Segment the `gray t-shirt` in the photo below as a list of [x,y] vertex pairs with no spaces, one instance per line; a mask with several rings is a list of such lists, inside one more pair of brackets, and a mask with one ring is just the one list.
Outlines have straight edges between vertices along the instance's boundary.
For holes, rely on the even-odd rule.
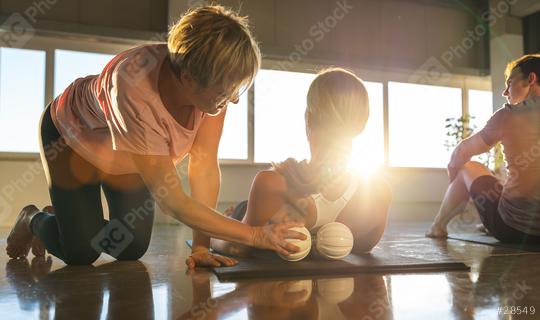
[[489,120],[486,125],[479,133],[488,146],[494,146],[497,142],[501,142],[504,148],[504,154],[508,176],[504,186],[498,209],[502,219],[510,226],[523,232],[534,235],[540,235],[540,97],[534,97],[516,105],[507,104],[496,112]]

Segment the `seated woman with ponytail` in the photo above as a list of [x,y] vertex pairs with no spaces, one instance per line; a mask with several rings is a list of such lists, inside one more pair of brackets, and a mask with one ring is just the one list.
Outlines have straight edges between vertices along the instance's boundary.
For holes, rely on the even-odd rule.
[[[362,253],[370,251],[379,241],[384,231],[391,197],[388,184],[379,176],[361,177],[348,170],[348,165],[352,150],[353,139],[363,131],[369,115],[369,103],[367,91],[361,80],[352,73],[341,68],[333,68],[321,72],[311,84],[307,97],[307,107],[305,114],[307,138],[310,146],[311,159],[300,161],[290,158],[281,163],[274,164],[272,169],[258,172],[253,182],[248,202],[241,202],[229,216],[252,226],[261,226],[282,221],[300,221],[313,233],[324,224],[335,221],[345,224],[352,232],[354,239],[353,252]],[[232,255],[241,255],[247,253],[248,247],[221,240],[213,239],[212,244],[213,248]],[[284,204],[290,204],[297,209],[297,213],[282,215],[279,210]]]

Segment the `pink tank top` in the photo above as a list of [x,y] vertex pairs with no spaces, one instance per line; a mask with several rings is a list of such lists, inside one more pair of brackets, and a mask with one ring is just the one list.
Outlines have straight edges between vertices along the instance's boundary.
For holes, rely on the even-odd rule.
[[144,155],[170,155],[175,164],[181,161],[190,150],[198,130],[205,116],[203,112],[194,107],[194,125],[192,130],[183,127],[172,117],[163,104],[158,91],[159,72],[162,64],[168,56],[167,44],[152,44],[134,48],[118,54],[108,63],[100,74],[77,79],[64,90],[51,104],[51,115],[54,123],[66,143],[78,154],[101,170],[109,174],[123,174],[136,173],[137,169],[130,157],[129,153]]

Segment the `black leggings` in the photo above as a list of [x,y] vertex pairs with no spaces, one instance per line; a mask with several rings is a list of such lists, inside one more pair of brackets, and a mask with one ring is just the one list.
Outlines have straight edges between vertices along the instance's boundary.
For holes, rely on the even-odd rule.
[[[119,260],[138,260],[146,251],[150,241],[153,223],[155,201],[138,174],[114,175],[105,174],[76,153],[67,145],[52,122],[49,105],[43,114],[40,125],[41,148],[40,153],[48,183],[54,214],[40,212],[31,221],[31,232],[40,239],[50,253],[71,265],[83,265],[92,264],[99,256],[101,252],[107,253]],[[103,189],[109,210],[110,222],[104,219],[101,198],[101,189]]]

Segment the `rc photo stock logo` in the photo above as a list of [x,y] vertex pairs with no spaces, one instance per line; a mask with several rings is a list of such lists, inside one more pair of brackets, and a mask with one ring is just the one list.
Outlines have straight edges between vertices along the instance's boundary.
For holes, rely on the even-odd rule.
[[416,72],[411,75],[409,80],[412,82],[421,84],[446,83],[450,81],[451,77],[449,70],[446,68],[440,60],[434,57],[430,57],[424,64],[418,68]]
[[8,183],[1,187],[0,192],[0,224],[13,214],[13,209],[12,205],[17,194],[20,194],[26,192],[28,187],[34,182],[36,177],[40,174],[41,170],[41,163],[34,163],[29,165],[25,171],[19,176],[15,179],[11,179]]
[[113,219],[108,222],[106,226],[102,228],[98,234],[91,240],[91,246],[98,252],[104,252],[114,257],[118,256],[122,252],[127,248],[134,238],[133,235],[119,219]]
[[442,85],[446,84],[451,80],[451,76],[449,70],[454,67],[457,59],[461,59],[467,55],[470,51],[474,49],[475,44],[481,42],[489,33],[489,29],[494,27],[498,20],[506,16],[510,13],[512,5],[514,5],[520,0],[499,0],[496,4],[492,6],[487,10],[477,16],[480,22],[470,29],[465,32],[463,37],[457,42],[450,46],[437,58],[432,56],[421,66],[417,70],[409,79],[410,82],[414,82],[422,84],[430,84],[437,83]]
[[19,13],[14,13],[8,17],[0,27],[0,46],[13,48],[14,47],[21,47],[25,45],[35,34],[35,30],[30,22]]

